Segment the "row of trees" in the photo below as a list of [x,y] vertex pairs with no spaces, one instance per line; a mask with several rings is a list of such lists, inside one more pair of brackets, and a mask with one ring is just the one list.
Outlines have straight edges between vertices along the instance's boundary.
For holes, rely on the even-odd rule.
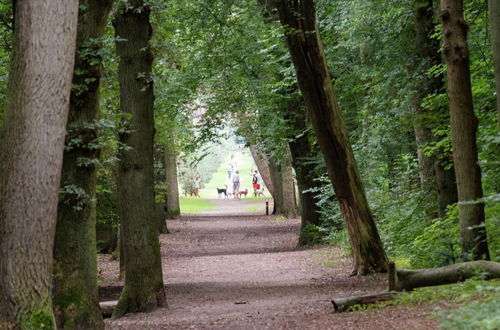
[[[126,281],[114,317],[166,305],[162,274],[158,233],[165,229],[156,212],[155,166],[164,170],[167,212],[179,214],[175,163],[180,153],[189,154],[207,142],[217,140],[228,120],[247,141],[275,201],[276,212],[293,216],[296,209],[291,174],[294,168],[300,194],[301,244],[314,243],[321,232],[340,233],[339,216],[344,220],[354,261],[352,275],[387,271],[387,249],[391,253],[407,239],[397,229],[414,238],[434,230],[451,205],[458,201],[463,259],[487,259],[489,254],[476,135],[478,123],[473,110],[469,66],[482,62],[470,60],[461,0],[442,0],[436,17],[436,4],[429,0],[401,0],[389,5],[376,2],[312,1],[172,1],[167,6],[159,2],[81,0],[62,5],[50,0],[40,5],[18,0],[1,7],[5,23],[2,32],[6,42],[2,55],[12,55],[1,137],[0,216],[0,328],[103,328],[97,300],[96,221],[104,216],[104,195],[119,209],[120,224],[120,256]],[[398,198],[404,211],[412,213],[404,219],[391,220],[389,212]],[[497,170],[488,168],[488,189],[493,192],[500,183]],[[441,19],[444,58],[439,54],[440,43],[436,33],[437,17]],[[419,170],[406,168],[417,154]],[[492,137],[486,151],[499,146]],[[449,103],[442,99],[447,86]],[[418,199],[417,211],[409,206]],[[419,185],[411,177],[419,173]],[[415,218],[423,223],[407,225]],[[203,112],[195,107],[202,100]],[[202,115],[193,122],[193,113]],[[474,12],[475,1],[467,9]],[[421,232],[407,233],[417,227]],[[492,26],[498,23],[492,14]],[[450,135],[453,153],[447,140]]]

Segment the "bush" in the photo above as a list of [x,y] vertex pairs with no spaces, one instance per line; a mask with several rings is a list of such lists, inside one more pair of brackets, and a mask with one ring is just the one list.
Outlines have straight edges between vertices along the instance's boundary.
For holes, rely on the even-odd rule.
[[410,254],[410,262],[412,266],[419,268],[426,268],[444,266],[458,262],[460,258],[460,233],[458,221],[458,207],[455,205],[449,208],[446,217],[434,219],[430,225],[424,228],[423,232],[414,239],[409,250]]

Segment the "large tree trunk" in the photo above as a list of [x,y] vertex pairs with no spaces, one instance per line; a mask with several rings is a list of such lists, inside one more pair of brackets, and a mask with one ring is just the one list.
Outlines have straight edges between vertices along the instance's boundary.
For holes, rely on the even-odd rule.
[[250,146],[249,148],[250,150],[255,163],[267,189],[271,195],[273,198],[274,196],[274,188],[272,182],[269,166],[269,163],[257,149],[255,146],[251,145]]
[[328,170],[349,234],[354,263],[352,274],[363,274],[386,271],[388,261],[370,210],[357,166],[347,134],[333,91],[332,85],[315,19],[315,9],[313,0],[302,0],[298,1],[284,0],[276,1],[281,23],[286,29],[286,40],[295,68],[299,85],[322,152],[325,158]]
[[[71,95],[66,144],[63,163],[61,191],[69,191],[60,195],[54,250],[54,272],[55,292],[53,301],[56,320],[59,328],[84,329],[103,329],[104,325],[101,312],[98,304],[97,283],[95,202],[96,198],[96,172],[94,162],[100,155],[95,147],[97,135],[96,121],[99,115],[99,89],[101,73],[100,57],[97,53],[101,46],[94,41],[103,35],[108,14],[112,4],[112,0],[80,0],[80,6],[77,39],[77,49],[73,79],[73,87]],[[73,188],[82,189],[81,193],[69,193]],[[92,56],[84,56],[85,52],[93,54]],[[75,143],[75,138],[81,142]]]
[[286,152],[281,164],[282,183],[283,201],[282,211],[283,215],[289,218],[293,218],[297,216],[297,206],[295,194],[295,185],[293,175],[293,169],[291,163],[291,157],[288,145],[286,147]]
[[489,16],[491,31],[491,37],[493,57],[493,61],[495,81],[496,88],[498,120],[499,126],[500,128],[500,2],[497,0],[488,0],[489,10]]
[[431,156],[427,156],[422,148],[433,140],[432,128],[432,122],[426,118],[427,113],[421,105],[425,97],[439,92],[443,89],[444,84],[441,78],[434,75],[429,75],[428,70],[432,67],[441,63],[441,59],[439,51],[440,47],[438,40],[430,37],[434,30],[434,12],[433,1],[425,0],[415,0],[413,14],[415,29],[415,39],[416,51],[419,62],[415,67],[419,68],[418,74],[421,78],[419,82],[415,85],[415,96],[414,100],[415,118],[414,128],[418,151],[418,158],[420,170],[420,176],[422,188],[426,191],[432,191],[434,196],[436,187],[435,182],[435,157]]
[[166,300],[163,282],[157,222],[155,216],[153,161],[153,146],[154,130],[153,107],[154,99],[151,72],[153,57],[149,43],[152,33],[152,28],[149,21],[150,9],[142,0],[133,0],[119,8],[114,23],[117,38],[116,47],[119,58],[120,106],[123,113],[132,115],[129,124],[128,131],[120,135],[120,141],[131,148],[120,152],[119,184],[121,228],[125,262],[125,285],[112,317],[118,317],[130,312],[145,312],[166,304]]
[[307,129],[305,109],[298,104],[294,108],[289,111],[291,121],[294,127],[294,132],[303,132],[289,142],[292,159],[292,165],[295,170],[298,189],[300,197],[301,229],[299,240],[299,245],[305,245],[313,243],[309,240],[313,238],[309,235],[304,235],[308,225],[320,226],[320,209],[316,204],[314,194],[311,189],[319,188],[318,182],[314,181],[315,177],[315,165],[309,161],[317,156],[313,151],[309,142],[309,134]]
[[166,180],[166,190],[165,201],[166,211],[169,218],[174,218],[180,215],[179,191],[178,188],[177,165],[177,159],[175,151],[170,149],[169,147],[165,147],[164,165]]
[[[457,202],[456,183],[453,168],[445,168],[443,161],[434,155],[428,156],[424,153],[423,147],[436,139],[431,131],[438,125],[434,120],[429,120],[429,114],[421,105],[423,101],[428,95],[444,92],[444,83],[441,77],[428,74],[429,69],[442,63],[439,40],[430,37],[435,31],[434,8],[434,2],[427,0],[415,0],[414,9],[415,38],[417,54],[420,62],[416,67],[421,68],[418,74],[423,77],[420,82],[416,84],[415,104],[416,120],[414,125],[420,171],[421,184],[423,189],[434,201],[437,197],[437,208],[433,206],[429,213],[433,216],[443,217],[448,206]],[[441,117],[449,118],[447,107],[440,107],[437,111],[441,112]]]
[[444,51],[447,67],[448,86],[453,154],[459,202],[459,214],[461,230],[462,252],[465,259],[489,259],[485,225],[484,204],[477,201],[483,197],[481,182],[481,173],[478,161],[476,141],[476,134],[478,121],[474,113],[473,106],[469,65],[469,54],[467,40],[467,25],[463,16],[463,0],[442,0],[439,14],[442,24],[444,39]]
[[35,329],[55,326],[52,310],[51,287],[53,256],[53,243],[55,232],[58,194],[63,156],[64,140],[75,52],[78,1],[38,1],[18,0],[16,8],[16,24],[3,131],[0,145],[0,256],[0,329],[16,328]]

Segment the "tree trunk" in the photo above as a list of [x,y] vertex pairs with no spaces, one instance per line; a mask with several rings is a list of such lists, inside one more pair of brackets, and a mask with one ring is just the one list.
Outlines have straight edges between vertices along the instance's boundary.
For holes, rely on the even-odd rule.
[[316,204],[314,193],[308,190],[319,188],[319,184],[314,181],[315,177],[315,165],[307,162],[316,157],[311,147],[309,141],[309,134],[307,129],[305,109],[299,104],[295,107],[288,112],[291,114],[290,119],[294,127],[294,132],[303,132],[289,142],[292,159],[292,165],[295,170],[298,189],[300,195],[301,229],[299,240],[299,245],[306,245],[312,243],[309,239],[313,238],[303,234],[309,224],[317,226],[320,225],[320,209]]
[[439,14],[442,24],[444,39],[444,53],[447,66],[448,93],[450,112],[452,143],[459,204],[459,216],[460,220],[463,257],[467,260],[489,259],[489,255],[486,234],[484,208],[484,204],[477,201],[483,197],[481,182],[481,173],[478,161],[476,141],[476,134],[478,121],[474,113],[473,107],[469,63],[469,54],[467,40],[467,31],[468,27],[463,16],[463,0],[442,0]]
[[170,149],[169,147],[165,147],[165,151],[164,164],[166,180],[166,192],[165,199],[166,211],[169,218],[174,218],[180,215],[179,191],[178,188],[177,165],[177,159],[175,151]]
[[280,165],[272,158],[268,160],[268,164],[271,181],[273,188],[273,209],[272,214],[283,214],[283,180],[282,169]]
[[161,234],[168,234],[169,232],[166,223],[167,214],[166,209],[165,203],[155,203],[155,218],[157,221],[158,227],[158,233]]
[[429,115],[449,118],[447,107],[441,107],[435,110],[441,113],[430,114],[420,106],[426,97],[433,94],[440,93],[444,90],[444,83],[441,77],[428,74],[429,69],[442,63],[439,40],[430,37],[435,31],[434,10],[434,2],[427,0],[415,0],[414,9],[415,38],[417,54],[420,62],[414,67],[421,68],[417,74],[423,77],[416,85],[416,91],[414,103],[416,118],[414,125],[420,171],[421,185],[423,189],[429,196],[430,201],[437,199],[437,205],[427,212],[433,217],[443,217],[448,206],[457,202],[456,184],[453,169],[445,169],[440,159],[434,155],[428,156],[424,154],[424,146],[435,140],[432,131],[439,124],[434,123],[435,119],[429,119]]
[[370,210],[357,166],[342,118],[336,101],[315,19],[315,9],[313,0],[302,0],[296,1],[276,1],[281,23],[286,29],[286,40],[295,68],[299,85],[322,152],[325,158],[328,170],[349,234],[354,263],[352,274],[363,274],[386,271],[388,261]]
[[0,329],[16,328],[35,329],[54,326],[51,296],[51,287],[53,256],[53,245],[56,223],[58,193],[63,155],[65,130],[68,110],[75,51],[78,1],[36,1],[18,0],[16,8],[16,23],[2,138],[0,142],[0,253]]
[[[96,192],[96,172],[94,162],[99,156],[98,149],[92,146],[98,143],[96,122],[99,116],[99,89],[101,73],[100,57],[97,53],[101,46],[95,43],[96,38],[102,37],[112,1],[92,0],[80,0],[80,6],[77,37],[77,50],[73,80],[73,87],[70,100],[70,108],[67,129],[66,147],[64,155],[61,190],[68,191],[75,188],[82,189],[81,193],[63,193],[60,197],[54,249],[54,280],[55,284],[54,309],[57,324],[59,328],[84,329],[103,329],[104,325],[101,312],[98,304],[97,291],[96,238],[95,208]],[[90,56],[83,56],[87,53],[93,54]],[[81,140],[74,144],[75,139]]]
[[249,148],[250,150],[255,163],[267,189],[272,197],[274,197],[274,188],[272,182],[269,166],[269,163],[257,149],[255,146],[251,145]]
[[114,23],[117,39],[116,48],[119,58],[120,106],[123,113],[131,115],[127,131],[120,134],[120,141],[130,148],[121,150],[118,185],[120,197],[121,230],[125,261],[125,285],[112,317],[119,317],[128,312],[145,312],[166,304],[162,273],[158,228],[155,213],[153,162],[153,147],[154,129],[153,108],[154,98],[151,72],[153,57],[149,43],[152,33],[152,28],[149,21],[150,9],[142,0],[133,0],[120,7],[115,18]]
[[[447,207],[458,202],[458,198],[455,173],[453,168],[448,168],[443,160],[436,160],[435,166],[436,172],[436,176],[438,192],[438,217],[444,217],[446,214]],[[451,159],[447,159],[448,163],[453,161]],[[450,154],[448,158],[453,158]]]
[[286,149],[285,157],[281,164],[282,183],[283,201],[282,211],[283,215],[289,218],[293,218],[297,216],[297,205],[295,195],[295,185],[293,175],[293,169],[291,163],[291,157],[289,149],[287,144]]
[[496,88],[498,120],[499,128],[500,126],[500,2],[497,0],[488,0],[489,12],[489,16],[491,31],[491,38],[493,57],[493,61],[495,81]]
[[434,196],[436,185],[434,162],[437,160],[432,156],[428,156],[424,154],[423,146],[433,141],[432,126],[432,121],[426,118],[427,112],[421,105],[424,99],[428,96],[442,91],[444,86],[442,79],[433,75],[429,76],[428,72],[431,67],[441,64],[440,48],[439,41],[431,36],[434,31],[434,12],[433,1],[425,0],[415,0],[414,5],[413,14],[415,29],[415,39],[416,51],[419,62],[414,66],[420,69],[416,72],[421,78],[419,82],[415,85],[415,92],[414,105],[416,122],[414,124],[414,128],[418,151],[418,159],[419,163],[421,184],[424,191],[431,191]]

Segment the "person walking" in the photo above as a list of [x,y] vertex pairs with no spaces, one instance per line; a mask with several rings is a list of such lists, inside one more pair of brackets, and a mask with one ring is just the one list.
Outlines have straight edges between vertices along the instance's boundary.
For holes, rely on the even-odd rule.
[[254,191],[254,196],[257,197],[257,192],[260,188],[260,180],[257,169],[255,170],[252,177],[252,184]]
[[238,198],[238,196],[240,185],[240,177],[239,172],[240,171],[236,170],[232,178],[233,182],[233,194],[234,198]]
[[200,197],[199,192],[199,191],[201,187],[201,181],[200,176],[197,175],[195,178],[194,183],[194,194],[196,197]]

